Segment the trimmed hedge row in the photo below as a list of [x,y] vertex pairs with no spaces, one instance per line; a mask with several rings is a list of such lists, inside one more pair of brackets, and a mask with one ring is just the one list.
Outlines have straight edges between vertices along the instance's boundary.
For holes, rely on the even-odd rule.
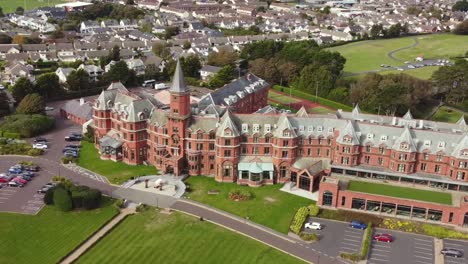
[[47,191],[44,197],[44,203],[49,205],[53,204],[58,207],[61,211],[69,211],[73,209],[82,208],[88,210],[94,209],[99,207],[102,199],[102,195],[101,191],[85,186],[75,185],[70,181],[63,177],[54,176],[52,180],[59,183],[56,186]]
[[361,251],[361,260],[365,260],[367,257],[369,249],[371,243],[372,229],[372,222],[369,222],[366,231],[365,237]]
[[295,233],[295,234],[299,234],[306,219],[309,214],[309,211],[307,207],[303,207],[299,208],[294,217],[292,222],[291,223],[290,227],[291,231]]
[[13,139],[20,139],[21,137],[22,136],[18,133],[8,132],[4,131],[0,131],[0,137],[8,138]]

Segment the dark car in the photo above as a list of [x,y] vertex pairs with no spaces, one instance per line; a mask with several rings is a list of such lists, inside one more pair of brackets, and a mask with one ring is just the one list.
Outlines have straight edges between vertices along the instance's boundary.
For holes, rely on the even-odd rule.
[[357,221],[352,221],[351,223],[351,227],[354,228],[359,229],[363,229],[363,230],[367,228],[367,224]]
[[73,135],[68,135],[70,136],[66,136],[65,139],[67,141],[81,141],[82,137],[81,136]]
[[65,148],[74,149],[79,149],[82,147],[79,145],[73,144],[69,144],[65,146]]
[[32,165],[28,166],[25,166],[25,168],[23,168],[27,171],[32,172],[38,172],[40,169],[40,167],[36,165]]
[[17,187],[21,188],[24,187],[24,184],[23,184],[19,182],[14,181],[10,181],[8,184],[8,186],[13,187]]
[[20,175],[31,177],[35,177],[36,175],[36,174],[30,171],[22,171],[24,172]]
[[63,149],[62,152],[63,153],[70,151],[77,153],[79,152],[79,150],[74,148],[69,148],[67,147]]
[[463,256],[463,251],[457,249],[451,248],[445,248],[441,250],[441,254],[445,255],[443,256],[448,256],[458,258]]
[[78,157],[78,153],[74,151],[67,151],[62,154],[66,157],[71,157],[76,158]]
[[34,139],[34,143],[47,143],[48,142],[47,139],[40,137]]
[[31,181],[32,179],[32,177],[25,175],[22,175],[18,176],[18,177],[27,181]]

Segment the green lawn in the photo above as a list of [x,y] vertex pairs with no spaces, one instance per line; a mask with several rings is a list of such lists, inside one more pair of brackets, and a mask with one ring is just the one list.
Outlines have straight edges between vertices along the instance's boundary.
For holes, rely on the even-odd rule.
[[[394,50],[412,45],[414,41],[412,37],[408,37],[391,39],[362,41],[340,46],[330,48],[329,50],[340,52],[347,60],[344,69],[345,75],[349,74],[382,69],[379,65],[384,64],[394,66],[402,66],[404,61],[413,61],[417,56],[422,55],[426,58],[442,58],[449,59],[450,57],[463,55],[466,52],[468,40],[468,36],[449,34],[431,34],[433,35],[415,36],[419,42],[418,46],[396,52],[393,56],[400,61],[396,61],[389,58],[387,54]],[[430,71],[435,69],[435,67],[430,67],[404,72],[414,76],[427,79],[431,75]]]
[[323,114],[334,113],[337,111],[334,111],[328,108],[320,106],[316,106],[318,107],[309,108],[308,111],[307,109],[308,113],[317,114]]
[[274,90],[270,90],[268,96],[269,99],[276,101],[282,104],[286,104],[299,102],[299,100],[295,99],[283,94],[279,93]]
[[[425,67],[414,69],[402,71],[393,70],[387,71],[383,71],[379,73],[383,75],[388,74],[398,74],[402,73],[415,77],[422,79],[430,79],[433,73],[439,69],[439,66],[432,66],[428,67]],[[360,76],[364,76],[362,75],[357,75]]]
[[15,12],[16,8],[20,6],[28,10],[44,6],[54,6],[57,4],[67,2],[63,0],[0,0],[0,7],[2,7],[4,13],[10,13]]
[[273,264],[304,263],[299,260],[251,239],[205,221],[201,222],[196,218],[175,212],[170,215],[158,213],[152,208],[147,211],[128,217],[122,223],[79,259],[76,263],[195,263],[258,263]]
[[111,201],[107,200],[103,208],[90,211],[64,212],[57,211],[53,206],[46,206],[36,216],[8,213],[0,213],[0,263],[5,264],[18,264],[23,263],[28,264],[33,263],[37,264],[41,263],[48,264],[57,262],[75,248],[116,214],[117,210],[111,205]]
[[443,106],[439,108],[437,112],[433,115],[432,120],[437,121],[453,123],[456,123],[460,118],[463,114],[460,112],[451,110],[444,106]]
[[432,191],[403,187],[395,186],[387,184],[378,184],[369,182],[355,181],[350,181],[348,186],[348,190],[352,191],[368,193],[395,197],[422,201],[429,202],[452,205],[452,198],[451,194],[447,193]]
[[[190,186],[191,192],[187,193],[189,198],[209,205],[242,217],[248,216],[250,220],[269,227],[283,233],[287,233],[289,228],[290,221],[299,207],[309,205],[315,201],[280,191],[282,185],[278,184],[274,185],[264,186],[257,188],[242,186],[232,183],[218,183],[212,178],[201,176],[195,176],[187,179],[185,183]],[[236,202],[228,199],[228,192],[234,189],[244,189],[250,191],[254,196],[253,200]],[[208,194],[208,190],[217,190],[220,194]]]
[[123,183],[132,177],[138,176],[149,175],[153,175],[157,173],[156,167],[150,166],[140,165],[134,166],[125,164],[121,162],[116,162],[108,160],[101,160],[97,150],[92,143],[87,142],[83,141],[82,146],[77,164],[82,167],[86,168],[108,178],[111,183],[117,184],[121,184]]

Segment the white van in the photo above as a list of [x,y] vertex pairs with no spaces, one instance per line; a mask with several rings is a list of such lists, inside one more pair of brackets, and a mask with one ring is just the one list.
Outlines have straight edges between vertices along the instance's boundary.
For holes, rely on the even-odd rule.
[[168,87],[167,85],[163,83],[158,83],[160,84],[157,84],[153,87],[157,90],[161,90],[169,88]]
[[156,81],[154,80],[147,80],[143,82],[142,86],[145,87],[150,87],[154,85]]

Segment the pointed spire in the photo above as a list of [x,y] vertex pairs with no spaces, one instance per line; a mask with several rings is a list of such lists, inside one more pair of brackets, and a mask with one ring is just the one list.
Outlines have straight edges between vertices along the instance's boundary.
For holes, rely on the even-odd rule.
[[456,123],[457,125],[465,127],[463,126],[466,126],[466,122],[463,114],[458,121]]
[[[221,124],[218,128],[217,132],[217,136],[224,137],[236,137],[240,136],[239,129],[238,131],[237,127],[233,121],[232,114],[229,109],[228,109],[223,116],[221,120]],[[226,133],[229,128],[230,132],[230,136]]]
[[360,108],[359,107],[358,103],[356,103],[356,104],[352,111],[352,117],[355,119],[357,119],[359,116],[361,112]]
[[409,109],[408,109],[407,113],[403,116],[403,119],[410,120],[414,119],[413,118],[413,117]]
[[[283,112],[280,116],[277,123],[277,127],[275,132],[275,136],[278,137],[282,138],[287,137],[291,138],[297,136],[295,132],[293,127],[290,122],[287,115]],[[285,136],[284,133],[285,129],[289,131],[289,136]]]
[[173,78],[172,83],[172,85],[169,92],[182,93],[188,92],[187,86],[186,86],[184,78],[183,72],[180,65],[180,60],[177,60],[177,63]]
[[451,155],[452,156],[456,158],[465,158],[467,157],[463,155],[464,150],[468,149],[468,134],[466,133],[465,133],[462,138],[454,149]]
[[122,92],[128,92],[128,91],[124,85],[119,81],[115,81],[117,82],[113,82],[108,86],[107,90],[114,90],[114,89],[118,90]]
[[[416,146],[412,137],[411,132],[408,126],[405,126],[403,131],[399,138],[394,142],[393,149],[403,151],[416,152]],[[405,145],[408,145],[404,148],[402,147]]]
[[[350,121],[348,121],[345,127],[341,133],[340,131],[340,135],[338,139],[339,143],[342,143],[356,145],[360,144],[360,142],[359,138],[356,133],[355,129],[352,122]],[[346,136],[351,137],[351,142],[347,141],[344,140],[344,136],[345,138]]]
[[304,106],[302,106],[296,114],[297,117],[308,117],[308,114]]

